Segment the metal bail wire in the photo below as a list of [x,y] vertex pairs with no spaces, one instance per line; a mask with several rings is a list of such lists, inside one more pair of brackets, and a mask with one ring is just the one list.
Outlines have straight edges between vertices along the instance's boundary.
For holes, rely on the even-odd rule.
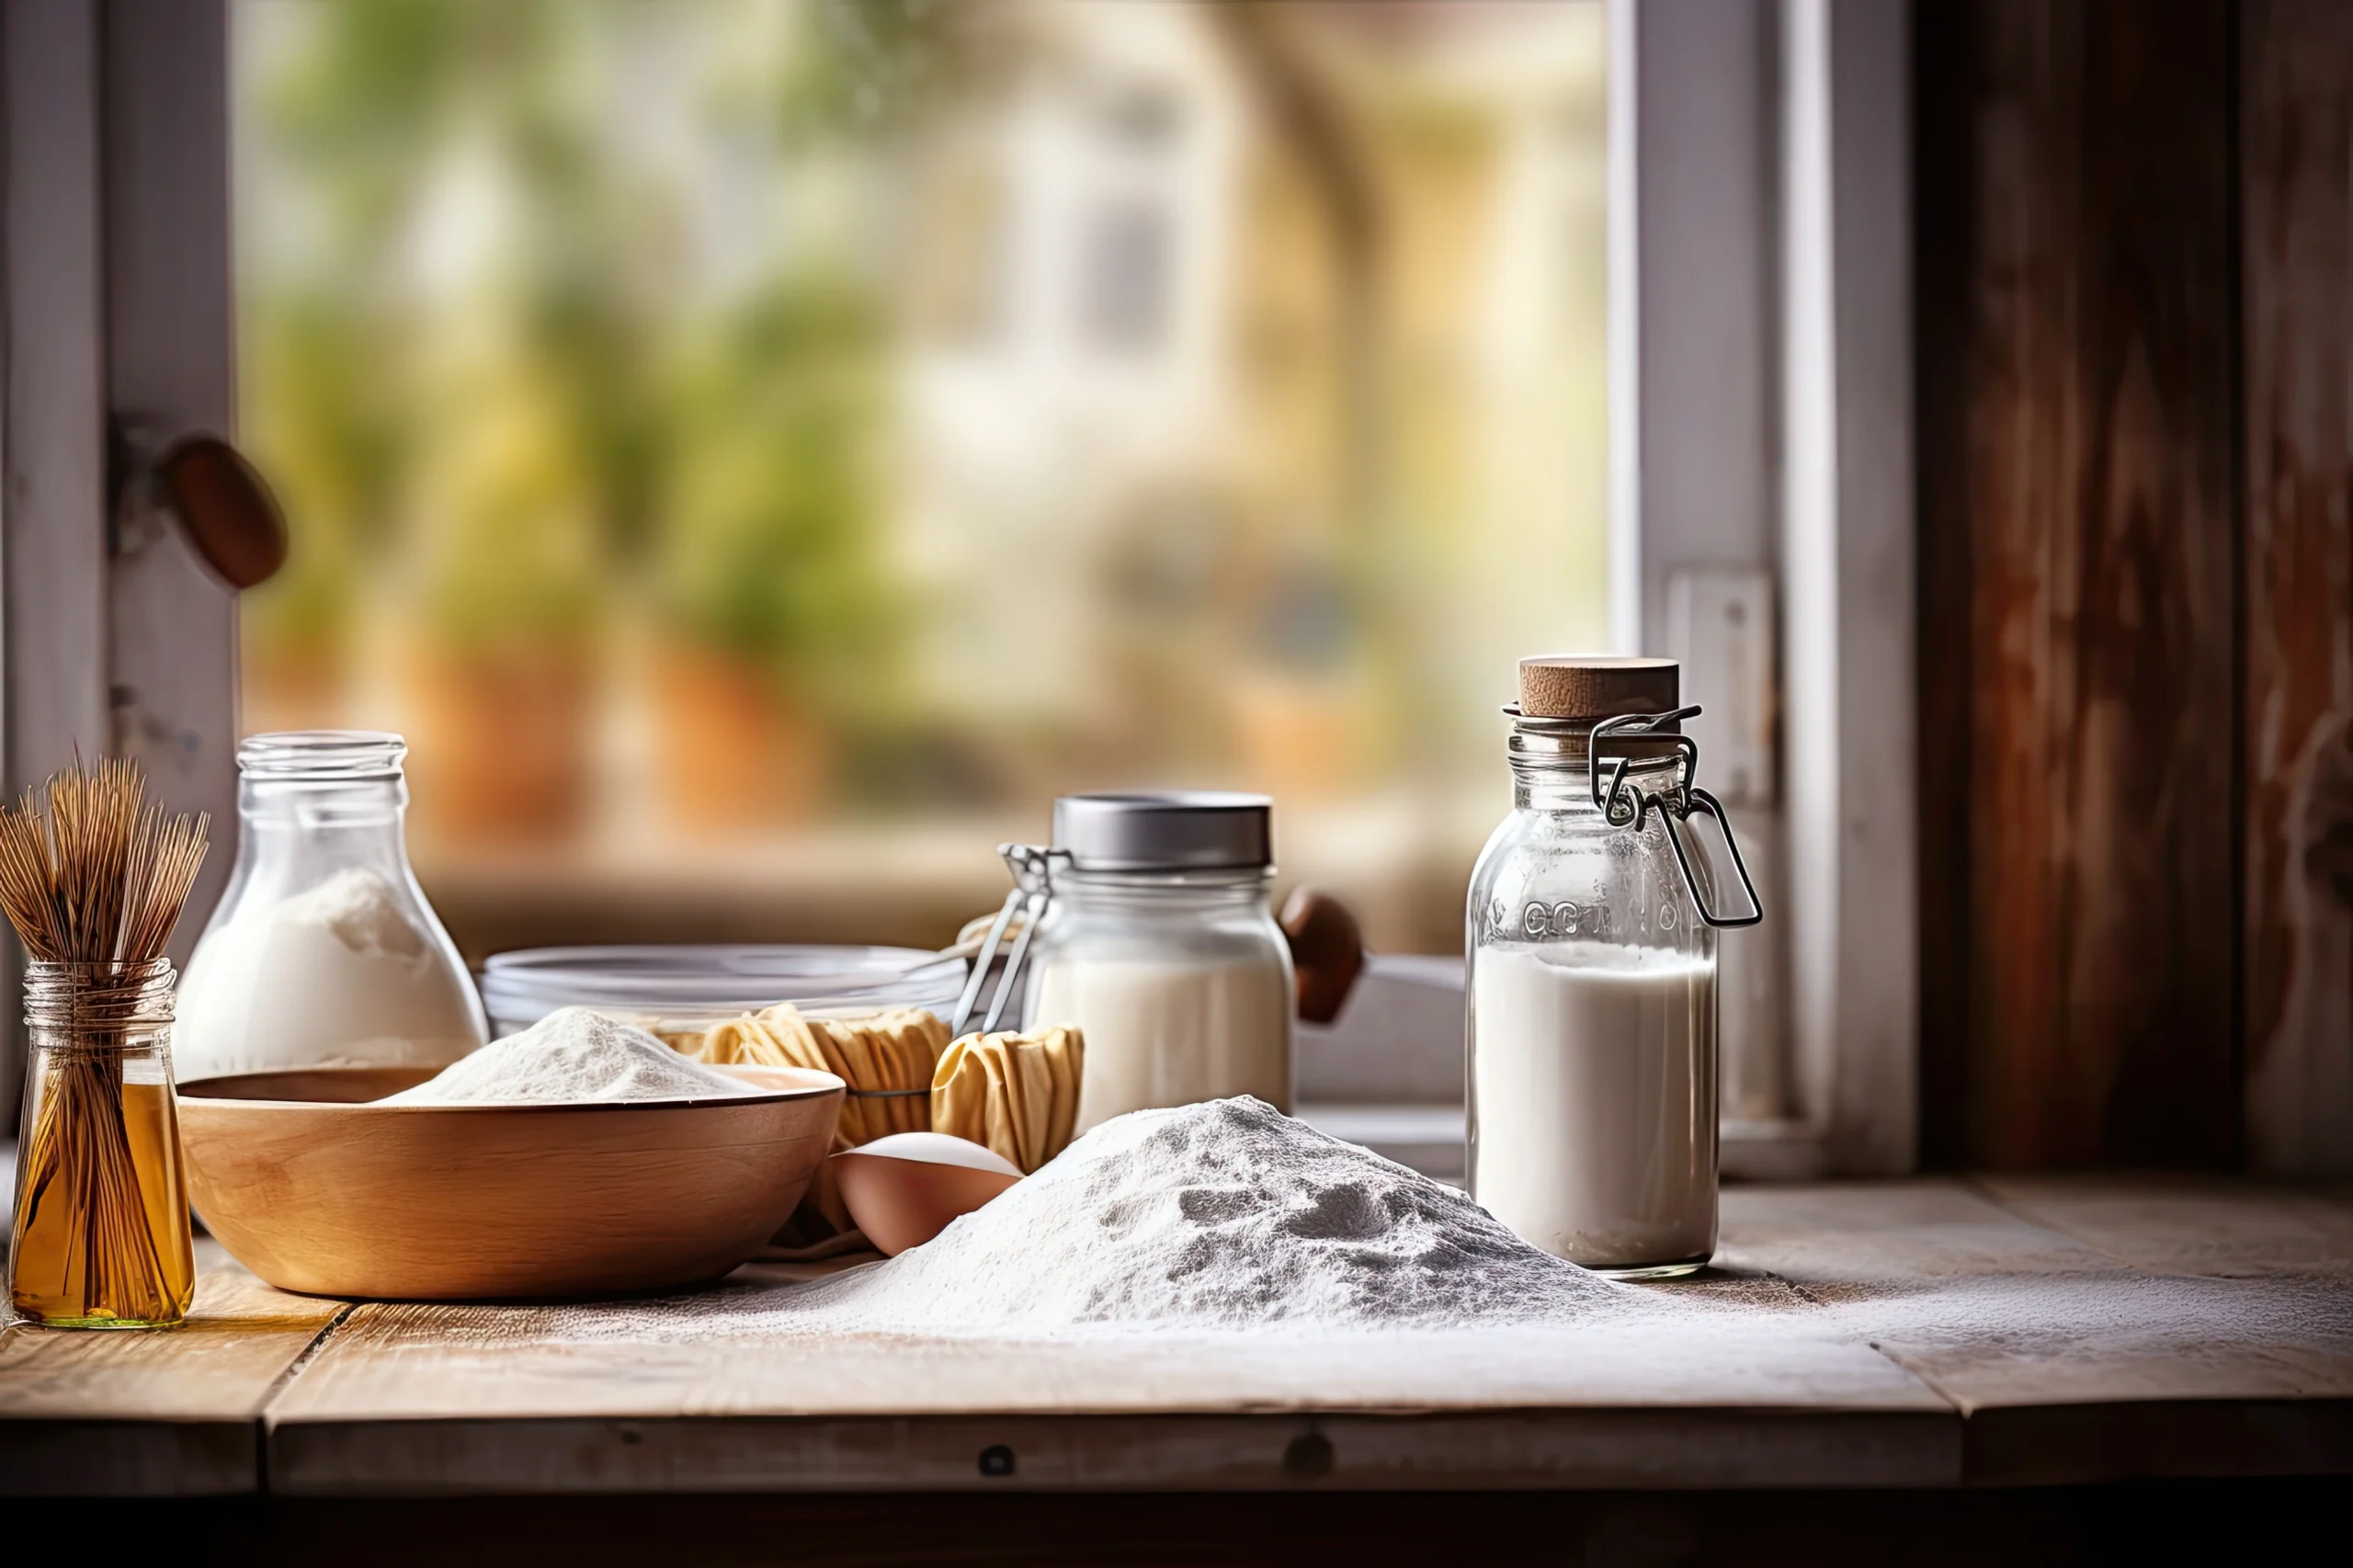
[[[1597,722],[1588,738],[1587,770],[1591,801],[1612,825],[1641,830],[1654,807],[1670,819],[1665,833],[1700,920],[1712,928],[1753,926],[1764,918],[1762,905],[1719,800],[1695,783],[1699,754],[1697,742],[1688,735],[1661,733],[1664,727],[1699,715],[1702,709],[1694,705],[1662,713],[1624,715]],[[1711,908],[1677,825],[1696,813],[1713,817],[1728,849],[1750,913],[1729,916]],[[1622,752],[1615,757],[1606,794],[1601,787],[1602,741],[1612,735],[1670,742],[1683,765],[1674,781],[1662,790],[1647,790],[1627,776],[1631,756]]]
[[972,967],[950,1023],[950,1039],[964,1036],[1007,930],[1018,914],[1022,923],[980,1029],[984,1033],[995,1031],[1014,991],[1032,940],[1051,897],[1051,873],[1054,860],[1069,860],[1066,852],[1007,842],[997,848],[1016,881],[972,960]]

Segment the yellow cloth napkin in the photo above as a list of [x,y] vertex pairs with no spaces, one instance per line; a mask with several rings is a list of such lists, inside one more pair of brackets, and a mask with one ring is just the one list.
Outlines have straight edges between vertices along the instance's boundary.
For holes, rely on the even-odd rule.
[[983,1143],[1029,1175],[1060,1153],[1073,1139],[1083,1068],[1084,1042],[1080,1029],[1059,1026],[1033,1035],[1006,1032],[967,1035],[954,1041],[940,1058],[933,1077],[929,1105],[931,1130]]
[[948,1041],[946,1025],[926,1010],[910,1008],[835,1018],[809,1018],[787,1003],[716,1025],[705,1032],[695,1058],[707,1062],[797,1066],[826,1071],[843,1078],[848,1088],[836,1131],[835,1148],[853,1147],[893,1132],[926,1130],[929,1125],[926,1089]]
[[[946,1024],[925,1009],[907,1008],[835,1018],[807,1018],[788,1003],[712,1026],[688,1053],[705,1062],[805,1067],[835,1074],[848,1085],[834,1132],[833,1151],[837,1153],[894,1132],[926,1131],[930,1125],[930,1086],[935,1067],[949,1044]],[[821,1165],[807,1199],[836,1232],[850,1228],[829,1164]]]

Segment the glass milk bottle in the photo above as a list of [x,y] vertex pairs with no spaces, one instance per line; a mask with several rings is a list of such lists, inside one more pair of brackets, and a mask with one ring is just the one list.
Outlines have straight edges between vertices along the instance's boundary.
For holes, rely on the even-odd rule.
[[175,1055],[181,1081],[228,1074],[344,1066],[438,1070],[484,1043],[486,1017],[460,954],[413,877],[404,840],[405,744],[398,734],[369,732],[301,732],[254,735],[241,743],[238,853],[228,886],[203,933],[180,989]]
[[[1509,751],[1515,808],[1488,841],[1474,871],[1467,907],[1469,1164],[1472,1196],[1527,1241],[1572,1262],[1622,1278],[1688,1274],[1707,1263],[1716,1243],[1718,1161],[1716,927],[1752,924],[1762,915],[1714,799],[1692,780],[1698,748],[1680,730],[1677,665],[1665,660],[1589,658],[1523,660]],[[1695,813],[1717,818],[1747,902],[1736,914],[1723,911],[1687,819]]]
[[1008,859],[1040,895],[1026,996],[1025,1028],[1074,1025],[1084,1032],[1085,1064],[1075,1126],[1080,1132],[1124,1112],[1248,1094],[1288,1112],[1291,1106],[1293,976],[1288,943],[1269,910],[1270,801],[1266,796],[1208,791],[1073,795],[1055,801],[1051,848],[1006,846]]

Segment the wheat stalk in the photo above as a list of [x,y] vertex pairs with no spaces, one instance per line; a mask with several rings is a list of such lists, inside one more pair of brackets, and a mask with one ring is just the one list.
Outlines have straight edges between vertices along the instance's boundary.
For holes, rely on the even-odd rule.
[[[34,960],[90,967],[74,982],[87,996],[121,992],[144,983],[143,967],[161,958],[206,851],[206,818],[167,815],[144,797],[143,778],[127,760],[105,759],[90,768],[78,762],[0,811],[0,906]],[[61,1278],[43,1299],[77,1298],[74,1317],[153,1322],[176,1317],[124,1117],[121,1028],[96,1024],[68,1031],[74,1037],[51,1056],[39,1112],[26,1146],[14,1219],[11,1284],[20,1310],[28,1310],[26,1233],[45,1220],[65,1230]]]

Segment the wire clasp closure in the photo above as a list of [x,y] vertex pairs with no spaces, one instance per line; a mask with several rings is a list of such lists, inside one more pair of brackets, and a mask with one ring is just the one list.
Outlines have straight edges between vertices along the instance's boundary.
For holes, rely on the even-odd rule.
[[994,1033],[1016,988],[1033,937],[1051,901],[1052,873],[1056,861],[1068,865],[1068,852],[1007,842],[997,848],[1016,883],[992,924],[977,953],[950,1024],[951,1040],[964,1035],[1008,931],[1017,915],[1020,925],[980,1030]]
[[[1661,733],[1664,727],[1699,715],[1702,709],[1694,705],[1662,713],[1622,715],[1596,723],[1588,739],[1587,773],[1591,801],[1612,825],[1641,830],[1654,807],[1671,819],[1665,835],[1699,918],[1710,927],[1731,928],[1757,925],[1764,917],[1762,906],[1720,801],[1695,782],[1699,756],[1697,741],[1687,735]],[[1713,817],[1725,843],[1749,909],[1746,915],[1728,915],[1711,909],[1676,824],[1687,824],[1694,813]],[[1663,789],[1647,790],[1627,776],[1631,756],[1622,752],[1615,756],[1605,793],[1601,779],[1604,739],[1613,737],[1669,742],[1682,761],[1676,780]]]

